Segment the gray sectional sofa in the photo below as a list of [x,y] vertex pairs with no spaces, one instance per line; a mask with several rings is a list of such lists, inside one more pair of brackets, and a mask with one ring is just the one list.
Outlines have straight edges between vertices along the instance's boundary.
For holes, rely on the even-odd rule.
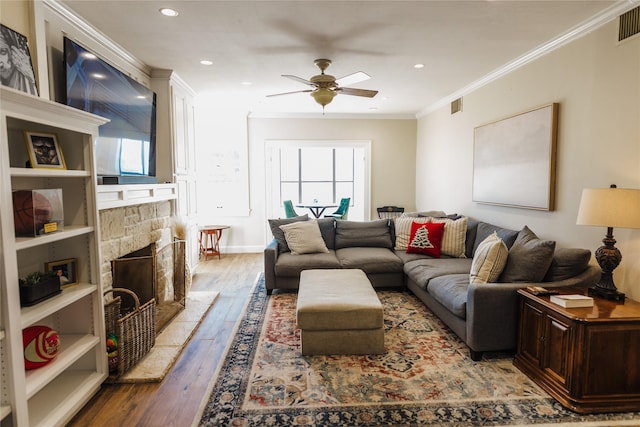
[[[589,263],[591,256],[590,250],[573,248],[555,248],[555,242],[539,240],[526,226],[521,230],[511,230],[466,218],[443,220],[458,227],[463,224],[451,221],[464,221],[463,252],[457,256],[443,255],[439,258],[408,252],[398,245],[401,235],[396,235],[396,221],[399,233],[402,225],[414,220],[377,220],[362,222],[337,220],[326,218],[318,220],[321,235],[328,251],[320,253],[291,254],[280,226],[309,219],[305,216],[287,219],[269,220],[274,237],[264,250],[265,284],[268,294],[277,289],[298,289],[300,271],[308,269],[356,268],[363,270],[375,289],[390,288],[409,289],[468,345],[472,360],[480,360],[483,352],[515,349],[518,318],[517,288],[535,285],[551,287],[592,285],[599,278],[600,270]],[[494,232],[499,236],[509,250],[506,266],[499,279],[492,283],[470,284],[470,273],[474,256],[481,242]]]

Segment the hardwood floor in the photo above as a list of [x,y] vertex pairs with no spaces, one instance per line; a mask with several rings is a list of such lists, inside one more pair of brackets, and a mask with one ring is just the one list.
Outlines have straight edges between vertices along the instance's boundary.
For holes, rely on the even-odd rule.
[[219,365],[237,320],[244,308],[248,294],[256,280],[258,274],[263,271],[263,253],[250,254],[223,254],[220,260],[216,258],[207,261],[201,260],[191,290],[215,290],[220,292],[219,297],[184,350],[173,368],[161,383],[105,385],[89,402],[71,422],[68,426],[117,426],[182,427],[191,425]]

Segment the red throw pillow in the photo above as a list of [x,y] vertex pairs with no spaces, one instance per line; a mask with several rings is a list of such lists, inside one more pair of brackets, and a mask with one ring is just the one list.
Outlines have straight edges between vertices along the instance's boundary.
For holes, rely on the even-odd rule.
[[409,242],[406,253],[414,253],[427,255],[436,258],[440,258],[441,254],[441,247],[445,224],[443,223],[422,223],[412,222]]

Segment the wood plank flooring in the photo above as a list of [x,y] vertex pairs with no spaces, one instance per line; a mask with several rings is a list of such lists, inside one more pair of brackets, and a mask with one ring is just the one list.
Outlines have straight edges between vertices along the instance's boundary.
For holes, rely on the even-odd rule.
[[259,273],[263,271],[263,253],[251,254],[223,254],[221,259],[201,260],[191,288],[195,291],[210,290],[220,291],[220,295],[172,369],[161,383],[105,385],[73,419],[68,426],[114,426],[183,427],[191,425],[200,407],[201,403],[216,372],[236,323],[246,303],[247,297]]

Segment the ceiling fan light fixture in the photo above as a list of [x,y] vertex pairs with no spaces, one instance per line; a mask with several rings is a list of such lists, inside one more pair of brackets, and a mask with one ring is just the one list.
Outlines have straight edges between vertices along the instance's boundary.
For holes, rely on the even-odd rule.
[[324,109],[325,106],[331,102],[336,95],[336,92],[330,89],[326,88],[319,88],[311,93],[311,95],[317,103],[321,105]]

